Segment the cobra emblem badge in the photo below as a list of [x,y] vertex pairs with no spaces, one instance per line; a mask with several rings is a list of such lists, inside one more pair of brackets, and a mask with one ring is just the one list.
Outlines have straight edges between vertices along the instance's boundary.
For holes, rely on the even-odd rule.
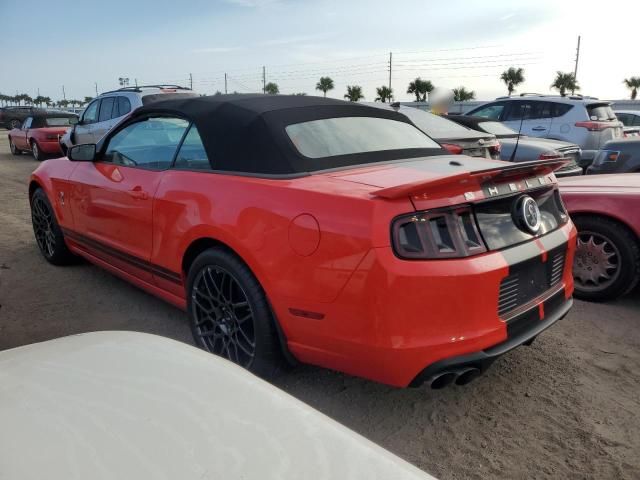
[[539,208],[535,200],[529,196],[522,196],[517,203],[515,212],[515,220],[517,225],[523,230],[535,235],[539,232],[541,225],[541,216]]

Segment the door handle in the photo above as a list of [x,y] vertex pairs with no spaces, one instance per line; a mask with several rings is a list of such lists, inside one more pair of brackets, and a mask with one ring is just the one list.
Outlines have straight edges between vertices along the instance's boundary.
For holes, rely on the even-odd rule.
[[546,127],[538,126],[537,127],[533,127],[532,130],[533,131],[545,131],[546,129]]
[[148,199],[148,193],[143,190],[141,186],[137,186],[127,192],[133,199],[145,200]]

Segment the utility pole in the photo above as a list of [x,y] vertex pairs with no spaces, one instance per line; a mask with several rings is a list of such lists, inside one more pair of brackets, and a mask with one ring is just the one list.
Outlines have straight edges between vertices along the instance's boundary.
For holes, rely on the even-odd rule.
[[134,78],[134,82],[136,89],[138,86],[137,78]]
[[192,73],[189,73],[190,89],[193,89],[193,78]]
[[62,85],[63,99],[66,100],[66,96],[65,87],[66,86]]
[[264,65],[263,68],[263,94],[266,94],[266,69]]
[[[580,50],[581,36],[578,36],[578,40],[577,45],[575,62],[574,75],[574,81],[578,82],[577,81],[577,75],[579,58]],[[572,94],[574,94],[576,90],[572,90]]]
[[225,84],[224,91],[226,95],[228,93],[227,88],[227,73],[225,73],[224,76],[224,86]]
[[98,87],[97,82],[94,82],[95,87],[96,97],[98,96]]
[[[389,85],[388,85],[390,92],[392,88],[392,52],[390,52],[389,55]],[[391,100],[391,99],[392,98],[388,99]]]

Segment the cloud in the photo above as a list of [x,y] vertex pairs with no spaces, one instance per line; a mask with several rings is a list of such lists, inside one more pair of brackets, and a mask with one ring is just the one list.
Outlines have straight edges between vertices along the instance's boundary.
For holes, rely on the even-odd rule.
[[200,48],[192,50],[193,53],[225,53],[240,50],[241,47],[206,47],[204,48]]
[[308,42],[327,39],[331,34],[329,33],[324,33],[320,34],[306,35],[293,36],[269,40],[260,43],[260,45],[265,46],[275,46],[295,44],[299,45]]

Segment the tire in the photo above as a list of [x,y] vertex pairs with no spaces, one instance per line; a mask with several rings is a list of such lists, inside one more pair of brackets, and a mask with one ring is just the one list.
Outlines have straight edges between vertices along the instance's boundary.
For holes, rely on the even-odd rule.
[[77,258],[67,249],[63,234],[58,224],[52,207],[46,195],[42,189],[37,189],[33,194],[31,198],[31,207],[32,223],[37,245],[45,259],[50,263],[57,266],[73,264]]
[[16,119],[12,119],[6,124],[8,125],[8,129],[10,130],[15,128],[20,129],[22,125],[22,123],[20,120]]
[[270,379],[277,375],[284,365],[284,360],[281,352],[274,319],[263,289],[249,269],[237,256],[223,249],[211,248],[200,254],[194,261],[189,270],[187,282],[187,295],[188,311],[192,333],[196,345],[211,353],[227,358],[263,378]]
[[[575,296],[580,299],[591,301],[603,301],[610,300],[620,297],[634,288],[640,278],[640,248],[638,240],[624,225],[608,218],[579,216],[573,220],[578,230],[578,244],[574,261]],[[606,269],[605,265],[612,265]],[[603,271],[608,278],[602,275]]]
[[14,143],[10,137],[9,142],[10,150],[13,156],[18,156],[22,154],[22,151],[16,147]]
[[45,156],[40,149],[36,141],[32,139],[31,144],[32,152],[33,156],[36,161],[43,161],[45,158]]

